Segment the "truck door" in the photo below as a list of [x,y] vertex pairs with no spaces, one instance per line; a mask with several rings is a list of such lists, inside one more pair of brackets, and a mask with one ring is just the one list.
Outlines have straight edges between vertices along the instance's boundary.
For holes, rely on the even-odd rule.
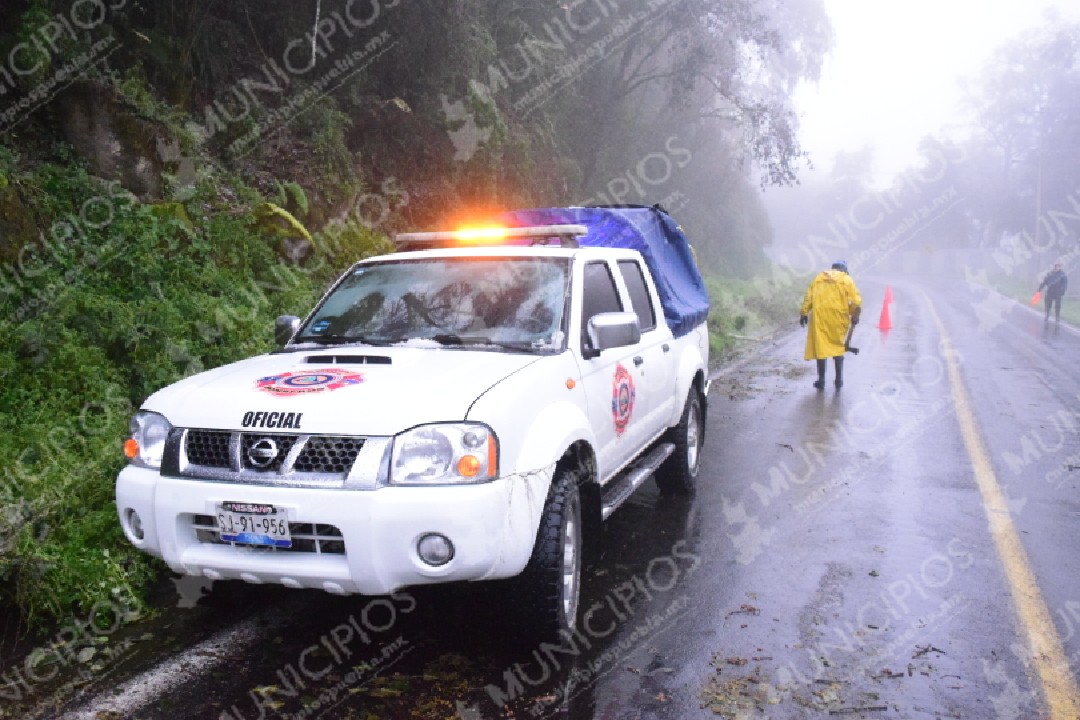
[[618,260],[617,267],[631,303],[631,310],[637,314],[642,333],[640,343],[631,357],[632,370],[635,374],[637,395],[635,413],[641,435],[638,441],[642,445],[650,441],[666,429],[672,418],[676,402],[674,395],[677,382],[674,365],[673,336],[659,309],[658,302],[640,260]]
[[[640,448],[638,389],[638,378],[633,360],[638,353],[639,345],[608,349],[595,358],[587,359],[581,354],[582,378],[587,400],[590,423],[595,433],[600,477],[606,481],[612,473],[632,458]],[[592,261],[585,264],[583,271],[582,313],[579,331],[580,348],[588,347],[587,326],[589,318],[602,312],[620,312],[626,310],[610,266],[606,261]]]

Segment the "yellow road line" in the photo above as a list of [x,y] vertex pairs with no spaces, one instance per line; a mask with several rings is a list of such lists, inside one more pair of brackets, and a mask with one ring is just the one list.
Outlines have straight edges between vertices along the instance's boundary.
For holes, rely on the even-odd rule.
[[939,331],[957,417],[966,448],[971,461],[997,551],[1002,560],[1016,611],[1032,653],[1032,660],[1041,681],[1051,720],[1076,720],[1080,715],[1080,693],[1061,642],[1011,517],[1006,498],[999,485],[965,391],[953,347],[943,323],[929,298],[924,297]]

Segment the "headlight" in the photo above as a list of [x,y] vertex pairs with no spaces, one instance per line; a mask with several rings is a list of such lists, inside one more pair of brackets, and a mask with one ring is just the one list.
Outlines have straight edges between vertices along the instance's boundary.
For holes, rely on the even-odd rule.
[[166,440],[172,427],[165,417],[157,413],[146,411],[139,411],[132,419],[130,425],[131,436],[124,444],[124,455],[135,464],[154,469],[160,468]]
[[397,436],[394,441],[390,473],[390,484],[405,485],[430,485],[476,483],[485,482],[497,476],[498,443],[494,433],[485,425],[469,423],[423,425]]

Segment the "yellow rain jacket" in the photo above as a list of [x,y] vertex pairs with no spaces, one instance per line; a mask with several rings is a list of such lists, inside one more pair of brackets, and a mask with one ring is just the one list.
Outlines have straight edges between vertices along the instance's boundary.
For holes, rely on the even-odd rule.
[[845,342],[852,315],[858,317],[861,311],[861,296],[854,282],[848,274],[839,270],[827,270],[822,272],[813,280],[804,297],[800,315],[810,315],[805,353],[806,360],[843,356],[845,350]]

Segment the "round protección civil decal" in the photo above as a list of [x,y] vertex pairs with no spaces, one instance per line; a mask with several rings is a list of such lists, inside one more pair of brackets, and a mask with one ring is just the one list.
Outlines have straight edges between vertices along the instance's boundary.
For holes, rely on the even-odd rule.
[[636,395],[633,378],[627,369],[619,363],[616,368],[613,380],[612,413],[616,435],[623,435],[630,421]]
[[341,388],[362,383],[364,379],[363,374],[336,368],[325,368],[302,372],[286,372],[261,378],[256,381],[256,388],[277,396],[292,396],[337,390]]

